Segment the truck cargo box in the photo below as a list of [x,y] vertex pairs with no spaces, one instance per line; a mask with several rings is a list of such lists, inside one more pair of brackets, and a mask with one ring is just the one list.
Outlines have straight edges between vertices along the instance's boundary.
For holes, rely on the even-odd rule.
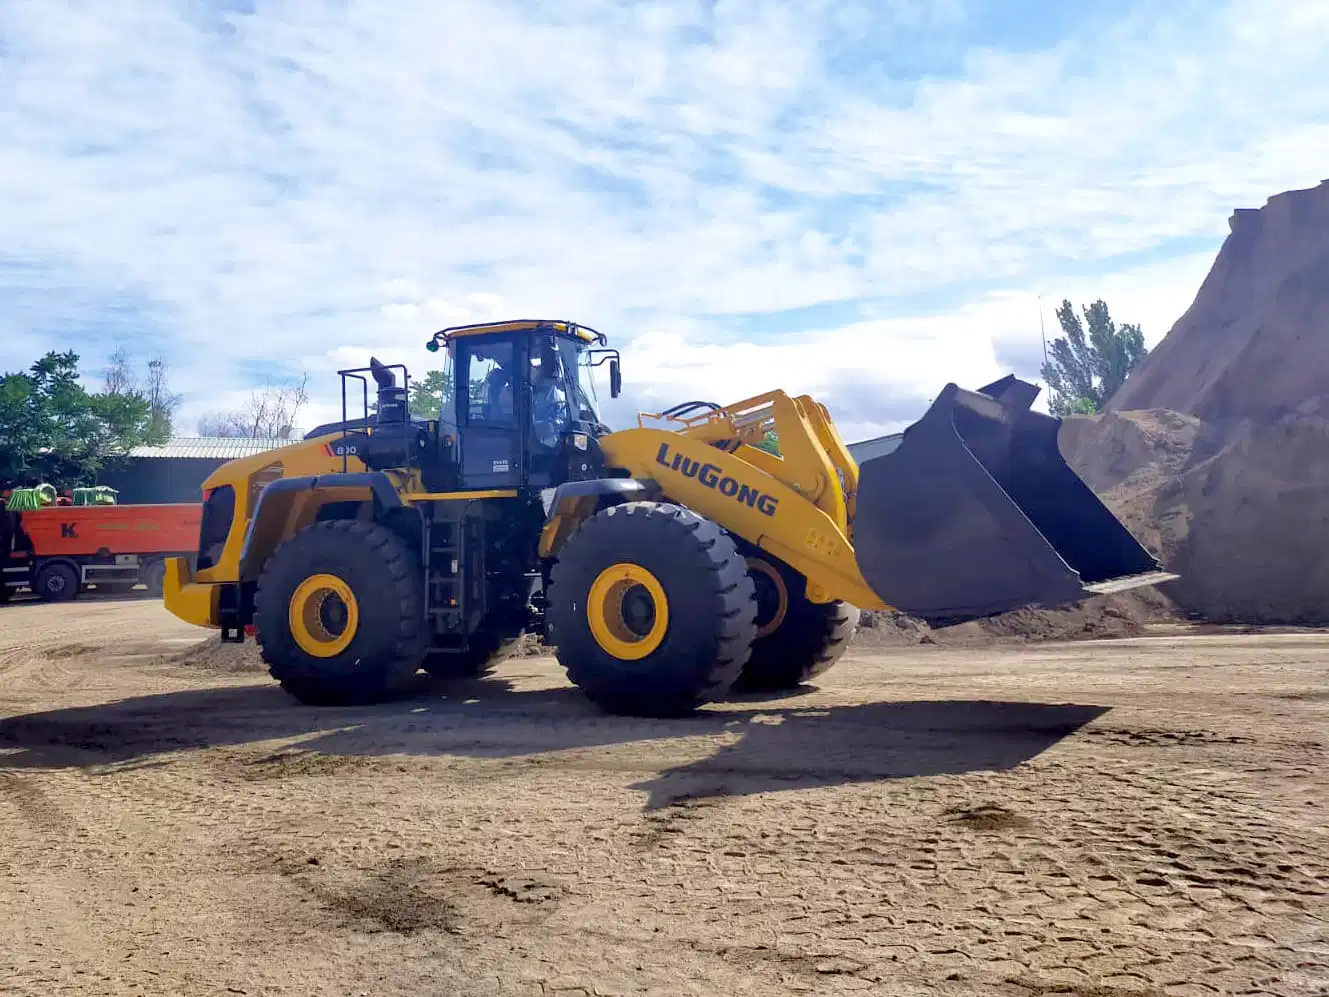
[[193,550],[197,547],[201,517],[201,504],[192,503],[161,505],[57,506],[21,513],[21,528],[30,541],[33,555],[37,557],[65,556],[69,557],[92,556],[104,552],[115,554],[161,554]]

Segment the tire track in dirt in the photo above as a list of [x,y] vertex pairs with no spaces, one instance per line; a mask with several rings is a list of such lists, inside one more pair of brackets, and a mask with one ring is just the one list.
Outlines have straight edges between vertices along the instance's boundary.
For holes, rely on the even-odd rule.
[[10,833],[16,824],[24,825],[28,831],[40,837],[52,837],[67,834],[72,826],[66,814],[54,804],[40,781],[31,775],[25,775],[0,770],[0,803],[4,803],[4,809],[0,811],[0,840],[12,840],[15,835]]
[[[876,820],[870,832],[849,814],[852,836],[821,825],[775,834],[770,819],[750,822],[727,813],[725,848],[712,855],[712,876],[724,879],[730,855],[743,861],[731,874],[762,884],[748,898],[753,919],[783,922],[793,953],[809,958],[845,957],[867,966],[886,958],[928,962],[941,977],[1042,979],[1071,987],[1097,980],[1109,985],[1175,987],[1195,976],[1225,983],[1223,975],[1241,977],[1239,962],[1262,960],[1270,972],[1288,968],[1288,962],[1315,964],[1323,920],[1302,917],[1318,888],[1316,879],[1291,869],[1280,884],[1270,868],[1248,868],[1234,881],[1232,856],[1216,853],[1192,873],[1197,885],[1214,887],[1214,899],[1202,902],[1186,895],[1184,882],[1165,882],[1153,860],[1170,850],[1158,842],[1155,823],[1138,821],[1114,836],[1101,820],[1077,815],[1073,792],[1057,798],[1055,811],[1047,810],[1046,786],[1027,811],[1010,803],[1017,787],[1010,787],[1001,804],[987,803],[957,811],[980,819],[954,821],[958,806],[917,797],[891,810],[933,811],[935,828]],[[1253,922],[1278,925],[1262,935],[1281,939],[1267,952],[1252,956],[1247,931]],[[806,901],[817,894],[816,880],[834,882],[836,902],[819,915]],[[742,932],[744,913],[730,905],[714,929]],[[1068,812],[1081,827],[1066,838],[1095,844],[1071,848],[1056,830],[1065,831]],[[678,834],[661,839],[660,847],[678,852],[688,847]],[[1262,908],[1246,888],[1255,884],[1269,896]],[[1152,794],[1138,793],[1131,802],[1147,810]],[[893,898],[886,912],[874,901],[884,895]],[[787,881],[777,894],[770,883]]]
[[[0,825],[11,869],[0,881],[17,948],[0,952],[0,969],[20,993],[363,992],[709,994],[849,993],[1170,997],[1217,993],[1319,994],[1329,979],[1329,836],[1310,804],[1322,769],[1326,706],[1304,696],[1322,684],[1329,643],[1304,668],[1256,636],[1235,647],[1219,642],[992,655],[928,651],[846,661],[819,691],[785,700],[728,704],[695,720],[665,724],[600,717],[562,689],[557,669],[535,658],[514,663],[500,681],[434,689],[417,701],[370,709],[305,711],[250,676],[220,677],[141,658],[57,657],[79,681],[105,683],[104,705],[46,686],[37,671],[11,684],[0,733]],[[149,617],[61,624],[55,652],[91,644],[90,627],[130,627],[145,649],[156,639]],[[1188,698],[1156,675],[1204,659]]]

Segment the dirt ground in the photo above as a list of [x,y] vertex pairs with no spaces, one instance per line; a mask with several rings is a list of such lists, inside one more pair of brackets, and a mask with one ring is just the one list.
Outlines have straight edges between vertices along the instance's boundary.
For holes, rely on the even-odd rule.
[[860,647],[807,695],[722,704],[691,720],[661,723],[600,716],[576,696],[550,658],[515,658],[492,681],[423,687],[413,700],[372,709],[300,708],[259,674],[178,660],[201,636],[150,601],[86,602],[75,606],[13,605],[0,614],[0,993],[42,995],[453,995],[846,993],[1112,997],[1329,993],[1329,635],[1319,633],[1201,634],[1189,629],[1132,640],[987,648]]

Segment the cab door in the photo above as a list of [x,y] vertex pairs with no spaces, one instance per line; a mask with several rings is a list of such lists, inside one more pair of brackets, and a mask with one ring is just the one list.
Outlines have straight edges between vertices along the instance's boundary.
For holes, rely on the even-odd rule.
[[462,490],[519,488],[523,473],[523,433],[526,405],[522,364],[526,361],[520,344],[511,337],[478,336],[458,338],[457,385],[462,395],[458,407],[460,446],[460,476]]

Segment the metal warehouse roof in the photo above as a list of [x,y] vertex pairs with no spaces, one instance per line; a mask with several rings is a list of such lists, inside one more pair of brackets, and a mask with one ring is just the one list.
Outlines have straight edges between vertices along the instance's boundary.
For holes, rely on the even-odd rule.
[[130,450],[129,456],[133,458],[184,458],[229,460],[254,455],[292,444],[298,440],[273,438],[177,437],[172,437],[162,446],[139,446]]
[[[299,441],[291,439],[270,438],[188,437],[171,437],[163,446],[137,446],[130,451],[130,456],[136,458],[184,458],[228,460],[253,455],[286,446]],[[847,444],[850,454],[859,462],[892,450],[897,446],[902,434],[898,433]]]
[[847,444],[847,448],[856,462],[860,464],[872,458],[892,452],[897,448],[902,438],[903,433],[896,433]]

